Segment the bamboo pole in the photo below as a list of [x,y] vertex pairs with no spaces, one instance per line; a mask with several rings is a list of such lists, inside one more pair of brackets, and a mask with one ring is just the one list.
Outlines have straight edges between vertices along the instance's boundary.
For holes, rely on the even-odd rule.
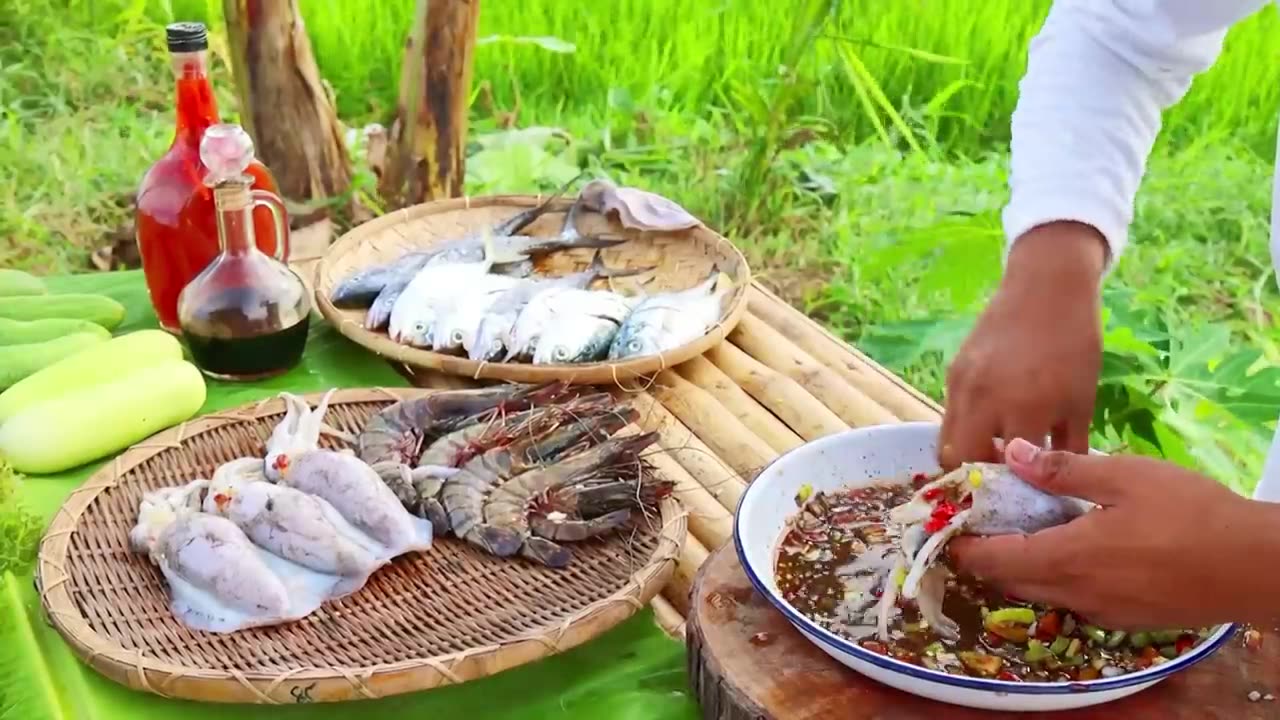
[[651,604],[657,624],[669,635],[682,642],[685,640],[685,617],[661,595],[657,595],[652,599]]
[[677,373],[667,370],[659,374],[656,382],[650,393],[714,452],[745,478],[751,478],[776,457],[777,453],[766,443],[750,431],[739,418],[719,404],[709,393],[686,380]]
[[860,351],[841,341],[821,325],[776,297],[756,286],[749,291],[749,310],[815,359],[838,374],[845,380],[903,420],[937,422],[941,415],[941,409],[931,400],[914,388],[897,379]]
[[848,427],[843,420],[794,380],[765,365],[730,343],[722,343],[708,351],[707,358],[759,403],[767,408],[808,442],[827,435],[845,431]]
[[658,444],[696,479],[722,507],[730,513],[734,513],[746,486],[745,482],[695,435],[684,426],[659,403],[646,393],[637,393],[626,397],[635,406],[640,416],[638,423],[646,432],[655,431],[659,433]]
[[790,377],[822,401],[847,423],[855,427],[897,423],[898,419],[831,370],[825,367],[791,343],[776,330],[754,315],[747,312],[730,336],[732,342],[764,364]]
[[683,616],[687,617],[689,613],[691,592],[697,572],[709,555],[708,550],[694,538],[687,537],[677,561],[675,570],[669,582],[662,590],[662,596]]
[[768,444],[777,453],[783,453],[800,446],[804,441],[773,413],[762,406],[720,369],[703,355],[675,367],[676,372],[691,383],[708,393],[753,433]]
[[718,547],[730,538],[734,522],[732,514],[716,500],[714,496],[672,457],[665,448],[655,452],[645,453],[644,457],[663,475],[675,483],[674,495],[688,514],[688,531],[706,547]]

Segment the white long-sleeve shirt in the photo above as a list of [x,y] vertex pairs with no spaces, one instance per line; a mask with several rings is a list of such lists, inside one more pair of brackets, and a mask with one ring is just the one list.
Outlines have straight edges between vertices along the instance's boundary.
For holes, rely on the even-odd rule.
[[[1127,241],[1135,196],[1153,144],[1160,129],[1162,111],[1182,99],[1195,75],[1212,66],[1219,54],[1229,27],[1261,9],[1273,0],[1056,0],[1042,29],[1031,43],[1027,71],[1020,85],[1020,97],[1012,118],[1011,197],[1002,218],[1010,245],[1031,228],[1054,221],[1076,221],[1096,227],[1109,243],[1111,263],[1120,257]],[[1280,432],[1273,442],[1254,498],[1280,502]],[[1271,251],[1273,265],[1280,271],[1280,184],[1273,184]]]

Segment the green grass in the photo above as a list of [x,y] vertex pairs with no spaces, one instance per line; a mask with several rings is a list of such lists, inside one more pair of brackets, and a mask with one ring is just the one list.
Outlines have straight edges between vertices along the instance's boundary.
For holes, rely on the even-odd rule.
[[[933,321],[970,316],[980,308],[998,276],[1008,120],[1030,40],[1049,6],[1048,0],[959,0],[927,7],[910,1],[846,0],[811,45],[798,44],[810,0],[620,0],[599,4],[530,0],[482,5],[479,35],[493,40],[476,48],[473,134],[478,146],[467,167],[469,193],[547,188],[585,166],[673,197],[742,244],[764,281],[899,369],[924,390],[940,398],[943,362],[961,334]],[[0,25],[0,264],[51,272],[83,271],[86,254],[129,215],[123,198],[169,142],[172,123],[162,24],[175,18],[213,22],[216,83],[225,117],[235,117],[216,0],[11,0]],[[1276,305],[1266,240],[1280,75],[1277,13],[1270,8],[1232,30],[1223,57],[1169,116],[1140,197],[1132,244],[1109,286],[1134,291],[1123,302],[1163,316],[1177,329],[1222,322],[1234,347],[1261,347],[1272,362],[1280,362],[1280,335],[1267,308]],[[301,0],[306,23],[324,77],[333,86],[344,122],[389,121],[412,1]],[[573,142],[502,142],[496,131],[513,115],[517,126],[563,127]],[[512,37],[552,37],[559,42],[510,42]]]

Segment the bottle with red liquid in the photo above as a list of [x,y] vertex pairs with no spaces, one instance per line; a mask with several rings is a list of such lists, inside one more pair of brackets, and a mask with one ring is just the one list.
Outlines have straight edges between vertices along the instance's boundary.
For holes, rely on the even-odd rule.
[[200,157],[208,172],[205,183],[212,190],[221,253],[180,292],[178,308],[180,327],[195,363],[208,376],[224,380],[257,380],[285,372],[300,362],[307,339],[311,303],[305,283],[281,259],[262,252],[252,218],[254,210],[262,207],[276,219],[271,232],[278,236],[288,231],[287,211],[278,195],[252,187],[254,178],[246,172],[254,158],[252,141],[240,125],[220,124],[209,127],[200,145]]
[[[136,236],[150,298],[162,329],[179,334],[178,297],[185,286],[210,264],[220,251],[212,188],[204,183],[207,171],[200,159],[199,146],[207,128],[221,122],[207,72],[208,33],[202,23],[183,22],[169,25],[166,29],[171,61],[176,80],[176,127],[174,139],[168,151],[144,175],[137,195],[135,219]],[[252,209],[256,241],[263,253],[288,259],[288,233],[276,234],[272,213],[263,206]],[[253,180],[252,188],[277,193],[275,181],[264,165],[255,159],[245,171]]]

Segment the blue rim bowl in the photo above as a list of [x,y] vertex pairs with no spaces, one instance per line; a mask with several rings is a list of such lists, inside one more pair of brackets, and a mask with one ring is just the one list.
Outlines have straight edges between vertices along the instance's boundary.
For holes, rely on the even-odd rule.
[[[786,451],[762,470],[744,492],[735,511],[733,534],[737,556],[752,586],[794,625],[819,638],[828,649],[850,655],[877,667],[922,681],[958,688],[1010,695],[1060,695],[1111,691],[1138,685],[1151,684],[1194,665],[1212,654],[1230,639],[1237,626],[1233,623],[1224,624],[1193,650],[1165,663],[1114,678],[1069,682],[1016,682],[959,676],[926,668],[872,652],[822,627],[804,615],[768,587],[748,558],[744,548],[742,510],[753,493],[759,493],[768,484],[771,472],[795,453],[821,445],[836,445],[869,430],[879,427],[882,433],[885,426],[874,426],[830,435]],[[923,426],[938,427],[937,423],[913,422],[892,426],[909,430]],[[770,539],[775,548],[781,537]]]

